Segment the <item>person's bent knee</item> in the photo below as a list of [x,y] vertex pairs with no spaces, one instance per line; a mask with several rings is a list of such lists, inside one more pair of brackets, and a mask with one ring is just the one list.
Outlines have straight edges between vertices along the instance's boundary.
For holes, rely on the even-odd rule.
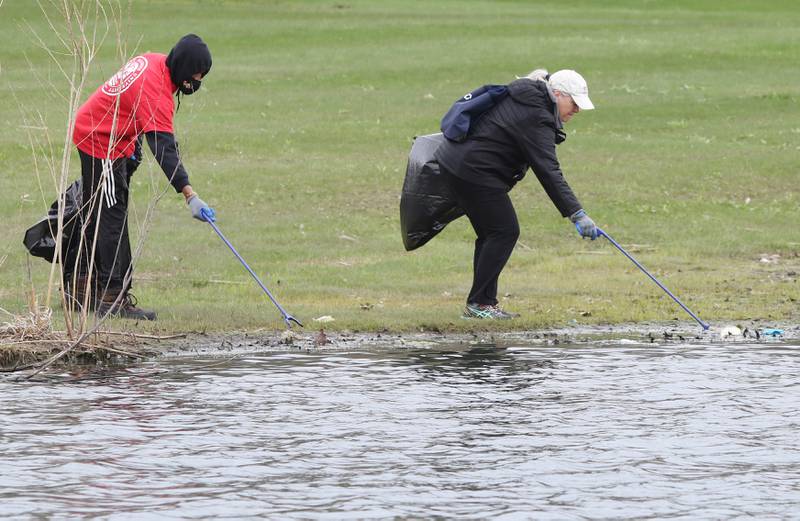
[[515,239],[519,237],[520,233],[520,229],[518,225],[509,225],[511,226],[496,227],[492,229],[484,230],[481,236],[488,238],[511,238]]
[[520,229],[518,225],[508,226],[494,230],[488,234],[488,237],[509,242],[516,242],[520,235]]

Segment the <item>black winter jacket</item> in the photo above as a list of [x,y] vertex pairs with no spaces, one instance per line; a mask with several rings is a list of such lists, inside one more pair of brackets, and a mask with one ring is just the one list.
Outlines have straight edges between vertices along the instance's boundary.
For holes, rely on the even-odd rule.
[[556,154],[555,146],[566,139],[555,102],[544,83],[523,78],[509,84],[509,95],[487,112],[473,125],[467,138],[461,143],[447,141],[437,150],[435,157],[441,168],[464,180],[479,185],[510,189],[522,178],[530,167],[561,214],[566,218],[582,208],[563,175]]

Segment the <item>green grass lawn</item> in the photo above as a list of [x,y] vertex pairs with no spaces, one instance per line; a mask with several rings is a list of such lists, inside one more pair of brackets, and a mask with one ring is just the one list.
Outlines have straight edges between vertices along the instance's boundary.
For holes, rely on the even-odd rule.
[[[707,322],[758,319],[797,323],[800,294],[799,168],[800,164],[800,12],[795,1],[575,1],[571,2],[354,0],[308,1],[135,1],[119,32],[113,27],[87,81],[83,99],[122,65],[117,41],[125,42],[124,57],[147,51],[167,52],[182,34],[195,31],[208,42],[215,63],[199,94],[185,98],[176,117],[177,133],[194,188],[218,212],[219,226],[285,307],[313,329],[316,316],[334,316],[324,328],[360,330],[479,327],[458,317],[470,285],[473,232],[464,218],[455,222],[423,249],[406,254],[399,233],[398,203],[412,137],[437,131],[440,117],[462,93],[485,83],[505,83],[536,68],[574,68],[586,76],[597,110],[576,115],[558,152],[566,176],[589,214]],[[512,192],[522,226],[521,240],[499,282],[504,307],[522,313],[522,319],[494,327],[518,328],[690,318],[606,241],[582,242],[531,175]],[[25,228],[40,218],[57,193],[41,154],[34,154],[28,137],[45,135],[33,116],[41,114],[53,146],[46,155],[59,163],[64,151],[68,85],[50,57],[33,41],[31,27],[52,47],[58,43],[35,2],[0,2],[0,214],[0,307],[13,313],[25,312],[29,286],[27,260],[21,241]],[[168,189],[159,203],[136,268],[135,292],[141,302],[161,315],[156,324],[113,324],[152,331],[216,331],[283,327],[278,313],[210,227],[194,220],[147,152],[147,160],[133,178],[132,234],[139,237],[148,201]],[[47,284],[50,266],[40,259],[30,259],[33,285],[41,295]],[[77,154],[70,148],[72,179],[79,177]]]

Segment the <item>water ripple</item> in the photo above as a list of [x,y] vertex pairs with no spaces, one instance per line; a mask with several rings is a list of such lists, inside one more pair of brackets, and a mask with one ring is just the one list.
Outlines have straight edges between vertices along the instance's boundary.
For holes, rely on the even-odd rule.
[[435,349],[341,353],[279,353],[248,355],[209,367],[206,359],[148,363],[72,383],[42,382],[24,385],[0,381],[1,427],[0,516],[128,519],[131,515],[205,519],[210,517],[328,519],[467,517],[505,519],[790,518],[800,503],[798,416],[800,348],[786,345],[662,346],[620,345],[539,347],[445,346]]

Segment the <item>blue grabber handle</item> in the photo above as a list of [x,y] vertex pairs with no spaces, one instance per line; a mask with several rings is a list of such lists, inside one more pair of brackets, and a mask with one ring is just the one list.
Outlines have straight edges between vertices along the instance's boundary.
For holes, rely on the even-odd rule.
[[212,219],[216,218],[211,210],[210,212],[203,208],[201,214],[228,247],[256,281],[261,288],[276,307],[282,315],[288,329],[292,328],[292,321],[301,327],[304,327],[302,323],[294,317],[287,313],[285,309],[280,305],[256,274],[226,238]]
[[[709,324],[705,323],[696,315],[673,294],[656,278],[651,274],[637,261],[629,254],[610,236],[604,231],[598,227],[597,229],[598,235],[604,237],[630,260],[665,292],[691,316],[695,320],[700,324],[704,331],[710,328]],[[580,232],[579,227],[578,230]]]

